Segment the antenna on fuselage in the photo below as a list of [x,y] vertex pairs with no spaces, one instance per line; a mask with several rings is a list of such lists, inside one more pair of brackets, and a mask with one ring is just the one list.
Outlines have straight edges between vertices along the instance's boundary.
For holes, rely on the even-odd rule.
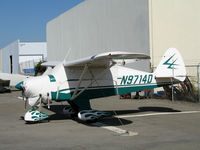
[[63,65],[68,58],[71,51],[71,48],[69,48],[64,58],[63,63]]

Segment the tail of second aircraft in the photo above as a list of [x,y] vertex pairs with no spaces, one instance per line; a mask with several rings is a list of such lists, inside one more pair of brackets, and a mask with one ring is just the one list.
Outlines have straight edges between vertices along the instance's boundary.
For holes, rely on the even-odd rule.
[[165,80],[169,80],[173,78],[174,80],[183,81],[185,80],[186,74],[185,64],[184,63],[182,57],[179,52],[176,48],[169,48],[165,53],[160,62],[154,73],[156,78],[156,79]]

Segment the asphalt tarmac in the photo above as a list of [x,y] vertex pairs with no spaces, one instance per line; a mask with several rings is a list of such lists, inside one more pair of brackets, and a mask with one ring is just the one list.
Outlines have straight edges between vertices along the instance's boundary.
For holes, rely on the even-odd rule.
[[26,124],[21,118],[27,110],[24,109],[24,102],[17,98],[20,94],[20,92],[11,92],[13,93],[1,94],[0,97],[0,149],[5,150],[9,149],[16,150],[25,150],[46,149],[50,150],[61,149],[86,150],[87,149],[92,150],[96,149],[101,150],[124,150],[128,149],[133,150],[200,150],[200,104],[196,103],[182,102],[178,101],[172,102],[168,100],[151,99],[131,100],[121,100],[116,96],[91,101],[93,109],[108,111],[116,116],[102,119],[95,123],[84,123],[74,118],[72,119],[62,114],[62,107],[68,103],[53,103],[49,111],[46,106],[42,108],[42,111],[50,115],[49,121],[44,121],[40,123],[32,124]]

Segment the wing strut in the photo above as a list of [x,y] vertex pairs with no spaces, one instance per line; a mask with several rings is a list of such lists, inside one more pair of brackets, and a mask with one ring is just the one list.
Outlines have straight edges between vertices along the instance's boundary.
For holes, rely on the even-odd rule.
[[88,68],[88,70],[91,75],[93,80],[95,80],[95,81],[98,87],[99,85],[92,71]]
[[79,80],[78,84],[72,96],[72,100],[75,99],[75,95],[77,97],[76,95],[80,86],[81,83],[84,75],[88,68],[87,64],[85,64],[83,72],[82,72],[80,77]]
[[[76,88],[71,100],[74,100],[76,98],[86,90],[87,90],[87,88],[93,84],[93,83],[97,81],[95,79],[91,80],[92,81],[79,92],[78,91],[79,88],[82,81],[84,75],[88,67],[85,66],[83,71],[80,77],[79,82]],[[104,75],[108,69],[109,70],[114,64],[115,66],[115,62],[111,61],[113,62],[104,70],[95,78],[97,79]]]

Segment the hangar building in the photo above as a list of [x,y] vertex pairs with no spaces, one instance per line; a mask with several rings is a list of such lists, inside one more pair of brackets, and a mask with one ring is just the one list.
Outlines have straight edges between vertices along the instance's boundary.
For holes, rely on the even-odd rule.
[[[196,78],[197,74],[197,67],[200,62],[200,36],[200,32],[199,28],[200,24],[200,1],[198,0],[86,0],[47,23],[47,36],[48,58],[49,61],[56,60],[62,61],[69,50],[71,49],[67,59],[70,60],[76,59],[88,56],[107,51],[114,51],[118,50],[123,51],[138,52],[150,54],[151,58],[151,68],[155,69],[164,53],[168,48],[173,47],[177,48],[182,54],[186,67],[188,75]],[[143,70],[149,69],[150,64],[143,62],[143,64],[133,64],[136,69],[139,68]]]
[[197,75],[197,67],[200,62],[200,29],[199,31],[200,23],[200,10],[199,8],[200,4],[200,0],[149,0],[149,9],[150,33],[150,49],[152,61],[152,68],[156,68],[158,64],[160,59],[167,48],[172,47],[177,48],[180,52],[184,60],[186,67],[188,76],[193,79],[195,84]]
[[2,64],[2,72],[5,73],[12,73],[17,74],[21,73],[28,74],[34,74],[34,68],[35,64],[39,62],[40,60],[44,60],[45,59],[47,55],[46,42],[21,42],[18,40],[17,40],[3,48],[2,49],[2,60],[1,58]]
[[[86,0],[81,3],[47,23],[47,47],[48,51],[47,53],[48,61],[62,61],[67,53],[69,54],[66,60],[72,60],[85,57],[90,56],[104,52],[115,51],[123,51],[143,53],[150,55],[149,48],[149,15],[148,0]],[[149,61],[142,61],[137,63],[131,64],[137,69],[149,71],[150,65]]]
[[1,63],[2,57],[2,52],[0,48],[0,72],[2,72],[2,61]]

